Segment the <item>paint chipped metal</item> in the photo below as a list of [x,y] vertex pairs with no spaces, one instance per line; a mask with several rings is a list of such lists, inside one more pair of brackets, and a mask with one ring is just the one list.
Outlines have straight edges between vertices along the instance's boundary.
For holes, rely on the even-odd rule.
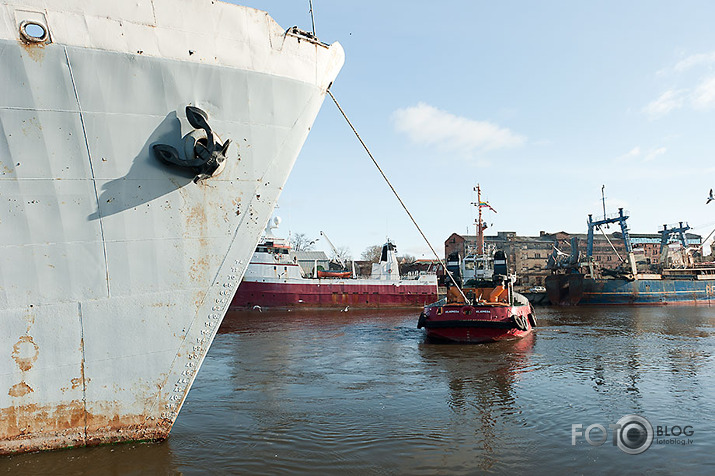
[[[149,0],[109,2],[0,0],[0,233],[0,360],[0,454],[132,440],[166,439],[236,289],[277,198],[322,103],[326,89],[344,63],[341,46],[322,47],[289,35],[262,11],[206,0],[186,0],[178,10],[173,0]],[[223,138],[225,164],[222,172],[194,184],[196,174],[161,165],[152,154],[153,144],[166,144],[179,150],[181,138],[195,130],[186,115],[187,104],[200,108]],[[36,41],[23,37],[23,24],[44,27]],[[243,138],[239,147],[224,147],[227,138]]]

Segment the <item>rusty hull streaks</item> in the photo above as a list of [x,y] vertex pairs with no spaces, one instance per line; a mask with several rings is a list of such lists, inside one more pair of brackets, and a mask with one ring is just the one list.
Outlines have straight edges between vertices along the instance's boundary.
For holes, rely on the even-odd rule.
[[148,440],[162,440],[168,437],[173,422],[165,419],[151,419],[144,415],[111,415],[94,414],[87,412],[86,446],[125,441]]
[[28,54],[30,58],[37,62],[44,60],[45,52],[44,47],[46,46],[47,42],[35,42],[23,41],[21,38],[18,42]]
[[31,369],[38,357],[39,352],[39,348],[30,335],[24,335],[19,338],[17,343],[13,344],[13,351],[11,355],[17,364],[21,371],[25,372]]
[[193,282],[205,282],[209,269],[209,260],[205,256],[197,260],[191,260],[191,265],[189,269],[189,276]]
[[8,391],[8,395],[12,397],[21,397],[29,393],[34,392],[32,388],[23,381],[19,383],[12,386]]
[[33,404],[11,407],[0,410],[0,455],[24,452],[83,446],[91,446],[122,441],[150,440],[155,441],[167,438],[173,422],[169,420],[147,418],[145,415],[105,415],[86,413],[84,402],[77,399],[68,403],[52,406],[42,406]]
[[207,227],[207,220],[203,204],[202,204],[201,204],[192,207],[185,216],[187,230],[197,229],[199,232],[204,231]]

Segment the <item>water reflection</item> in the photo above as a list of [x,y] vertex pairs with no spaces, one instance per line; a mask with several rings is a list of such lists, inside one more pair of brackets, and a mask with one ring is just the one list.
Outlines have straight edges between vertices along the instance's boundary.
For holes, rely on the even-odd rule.
[[520,340],[479,345],[436,344],[426,339],[418,347],[421,359],[428,364],[435,364],[443,369],[449,391],[447,404],[452,411],[460,416],[475,414],[470,419],[474,418],[474,443],[482,449],[482,456],[476,461],[479,469],[484,471],[492,469],[498,462],[494,449],[503,445],[502,425],[505,419],[517,420],[522,411],[516,398],[514,388],[522,373],[530,371],[529,355],[533,349],[536,337],[533,333]]
[[[270,313],[247,312],[230,314],[224,321],[166,444],[132,444],[0,458],[0,472],[11,474],[173,474],[204,474],[346,473],[363,474],[459,474],[563,471],[581,473],[587,468],[606,473],[708,473],[712,468],[712,434],[715,418],[710,410],[715,404],[715,313],[707,308],[538,308],[539,328],[523,340],[482,345],[448,345],[425,342],[424,332],[416,328],[417,313],[409,311],[378,312]],[[685,446],[654,445],[643,457],[627,455],[609,443],[596,448],[582,440],[571,446],[571,424],[611,424],[627,414],[640,414],[656,425],[693,425],[693,444]]]
[[34,475],[43,476],[61,474],[83,476],[91,476],[103,474],[122,475],[180,474],[175,456],[168,441],[158,443],[129,443],[95,447],[32,453],[8,457],[0,457],[0,474]]

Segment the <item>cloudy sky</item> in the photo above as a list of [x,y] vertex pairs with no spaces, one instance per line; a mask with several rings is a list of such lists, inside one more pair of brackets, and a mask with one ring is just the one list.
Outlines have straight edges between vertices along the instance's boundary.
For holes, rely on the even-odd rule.
[[[602,213],[601,186],[605,185],[607,211],[615,213],[620,206],[630,212],[630,230],[635,233],[656,232],[662,225],[685,221],[704,237],[715,227],[715,203],[705,206],[708,191],[715,186],[715,2],[617,1],[591,2],[555,1],[313,1],[317,36],[325,42],[341,42],[347,61],[331,90],[439,253],[451,232],[475,234],[474,186],[478,183],[497,213],[486,212],[490,232],[511,231],[533,236],[542,231],[586,232],[586,215]],[[303,233],[316,238],[323,230],[335,245],[348,247],[356,259],[366,247],[393,239],[401,252],[428,258],[430,251],[331,101],[327,98],[275,210],[284,221],[278,234]],[[254,0],[242,4],[265,10],[283,27],[311,28],[308,0]]]

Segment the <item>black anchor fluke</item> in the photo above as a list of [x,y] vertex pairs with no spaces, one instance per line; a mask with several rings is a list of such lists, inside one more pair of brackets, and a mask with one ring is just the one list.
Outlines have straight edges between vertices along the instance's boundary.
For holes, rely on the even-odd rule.
[[[190,168],[197,174],[193,181],[197,183],[217,175],[222,171],[225,164],[226,156],[231,140],[227,139],[223,144],[215,140],[215,135],[209,125],[207,113],[198,107],[192,106],[186,106],[186,116],[188,121],[195,130],[185,136],[182,141],[194,146],[184,153],[192,156],[183,158],[175,147],[164,144],[154,144],[152,148],[158,160],[166,164],[172,164],[182,167]],[[206,137],[204,138],[199,131],[203,131]]]

